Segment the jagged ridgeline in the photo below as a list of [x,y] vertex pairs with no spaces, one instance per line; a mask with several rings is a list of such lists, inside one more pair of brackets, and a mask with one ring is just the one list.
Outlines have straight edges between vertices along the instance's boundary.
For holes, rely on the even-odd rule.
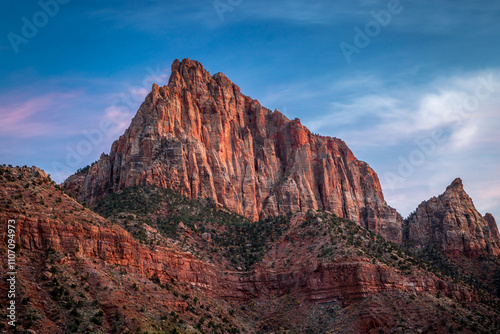
[[[444,203],[438,204],[435,211],[453,218],[442,221],[432,215],[427,222],[425,208],[418,208],[419,217],[403,226],[400,214],[385,202],[378,176],[367,163],[358,160],[342,140],[313,134],[296,119],[290,120],[277,110],[272,111],[260,105],[258,101],[242,94],[238,86],[220,72],[212,76],[199,62],[188,59],[174,61],[168,85],[161,87],[155,84],[125,132],[112,146],[109,155],[103,154],[96,163],[68,178],[62,186],[91,207],[104,196],[134,186],[155,186],[174,190],[191,199],[208,198],[220,206],[253,221],[268,217],[276,217],[292,212],[305,212],[309,210],[328,211],[337,216],[348,219],[394,243],[419,246],[429,243],[436,244],[447,253],[457,252],[466,256],[477,256],[485,252],[496,256],[500,255],[500,236],[493,217],[480,215],[463,189],[461,179],[456,179],[443,195]],[[437,203],[429,202],[430,210]],[[454,209],[447,213],[445,207]]]

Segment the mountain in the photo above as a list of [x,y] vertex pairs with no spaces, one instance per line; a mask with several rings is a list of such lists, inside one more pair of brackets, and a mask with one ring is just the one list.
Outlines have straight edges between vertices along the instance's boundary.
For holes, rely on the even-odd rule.
[[498,230],[495,220],[490,213],[483,217],[476,209],[472,200],[465,191],[461,179],[456,178],[443,194],[423,202],[417,207],[416,211],[405,220],[405,244],[409,247],[419,249],[431,246],[436,249],[441,250],[450,255],[464,255],[468,257],[475,257],[482,253],[490,254],[496,256],[500,255],[500,239]]
[[[405,220],[385,203],[376,173],[365,163],[357,160],[342,140],[312,134],[297,120],[290,120],[277,111],[270,111],[245,95],[223,74],[210,75],[198,62],[186,59],[174,62],[168,86],[154,85],[126,131],[98,161],[68,178],[61,187],[37,167],[0,166],[0,239],[16,241],[13,251],[6,241],[0,248],[0,257],[7,258],[15,251],[18,332],[39,333],[433,333],[500,333],[500,235],[492,215],[480,216],[458,178],[439,196],[424,202]],[[0,303],[7,306],[10,286],[5,279],[0,284]],[[16,221],[14,234],[6,227],[11,219]],[[7,319],[7,308],[0,310],[0,318]],[[0,329],[11,328],[0,322]]]
[[174,61],[168,85],[161,87],[155,84],[125,132],[112,146],[109,155],[102,155],[95,165],[69,177],[62,186],[91,207],[106,194],[116,192],[131,186],[150,185],[173,189],[191,198],[210,198],[221,206],[252,220],[294,212],[313,210],[329,211],[336,215],[353,221],[397,243],[402,243],[402,217],[385,203],[377,175],[366,163],[357,160],[345,143],[339,139],[314,135],[296,119],[290,120],[280,112],[268,110],[257,101],[242,94],[239,88],[220,72],[212,76],[195,60]]
[[[0,238],[5,241],[8,219],[16,220],[16,297],[19,332],[38,333],[334,333],[452,332],[469,333],[497,333],[500,328],[499,300],[485,289],[441,272],[438,268],[355,223],[328,213],[309,211],[254,222],[221,208],[213,201],[189,198],[175,191],[154,186],[129,187],[120,192],[107,194],[94,206],[101,215],[81,205],[37,167],[0,167]],[[5,280],[0,285],[0,300],[5,306],[8,287]],[[0,249],[0,256],[7,257],[7,247],[5,243]],[[5,320],[6,314],[4,308],[0,313]]]

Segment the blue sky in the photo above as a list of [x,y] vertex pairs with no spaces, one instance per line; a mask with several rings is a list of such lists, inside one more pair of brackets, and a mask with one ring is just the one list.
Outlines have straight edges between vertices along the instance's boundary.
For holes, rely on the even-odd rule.
[[490,212],[500,219],[500,24],[500,1],[409,1],[258,1],[239,0],[169,1],[134,1],[60,0],[20,1],[4,0],[0,5],[0,163],[19,165],[36,165],[46,170],[59,182],[76,170],[96,160],[125,129],[153,83],[167,84],[172,60],[188,57],[200,61],[210,73],[222,72],[241,87],[243,93],[257,99],[268,108],[280,110],[290,118],[299,117],[313,132],[344,139],[358,158],[369,163],[379,175],[387,202],[406,216],[422,201],[439,194],[457,177],[463,178],[465,188],[482,214]]

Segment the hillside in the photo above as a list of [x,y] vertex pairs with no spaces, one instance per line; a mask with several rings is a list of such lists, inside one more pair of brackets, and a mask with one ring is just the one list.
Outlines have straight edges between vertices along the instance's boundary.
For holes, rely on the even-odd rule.
[[[252,222],[223,208],[209,200],[192,200],[177,192],[156,187],[135,187],[105,196],[95,207],[105,218],[81,205],[54,184],[46,174],[34,167],[3,167],[0,171],[2,238],[7,218],[18,221],[18,276],[19,326],[41,333],[145,333],[368,333],[427,332],[496,333],[500,328],[499,301],[484,288],[452,275],[367,229],[329,212],[310,211]],[[6,294],[6,285],[2,283],[2,299]],[[7,246],[3,246],[1,256],[5,256]]]

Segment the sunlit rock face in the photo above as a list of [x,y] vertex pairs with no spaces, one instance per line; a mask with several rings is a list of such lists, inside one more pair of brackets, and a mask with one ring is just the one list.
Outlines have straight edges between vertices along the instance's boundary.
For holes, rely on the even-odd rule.
[[275,216],[292,211],[327,210],[339,216],[350,219],[392,241],[401,243],[402,220],[399,214],[385,202],[377,175],[366,163],[358,160],[342,140],[313,134],[296,119],[290,120],[280,112],[267,109],[258,102],[242,94],[237,86],[220,72],[212,76],[195,60],[174,61],[168,86],[154,85],[124,134],[113,144],[109,155],[104,155],[86,172],[72,175],[63,186],[91,206],[106,193],[137,185],[155,185],[176,190],[192,198],[203,197],[212,199],[231,210],[254,220],[264,216]]

